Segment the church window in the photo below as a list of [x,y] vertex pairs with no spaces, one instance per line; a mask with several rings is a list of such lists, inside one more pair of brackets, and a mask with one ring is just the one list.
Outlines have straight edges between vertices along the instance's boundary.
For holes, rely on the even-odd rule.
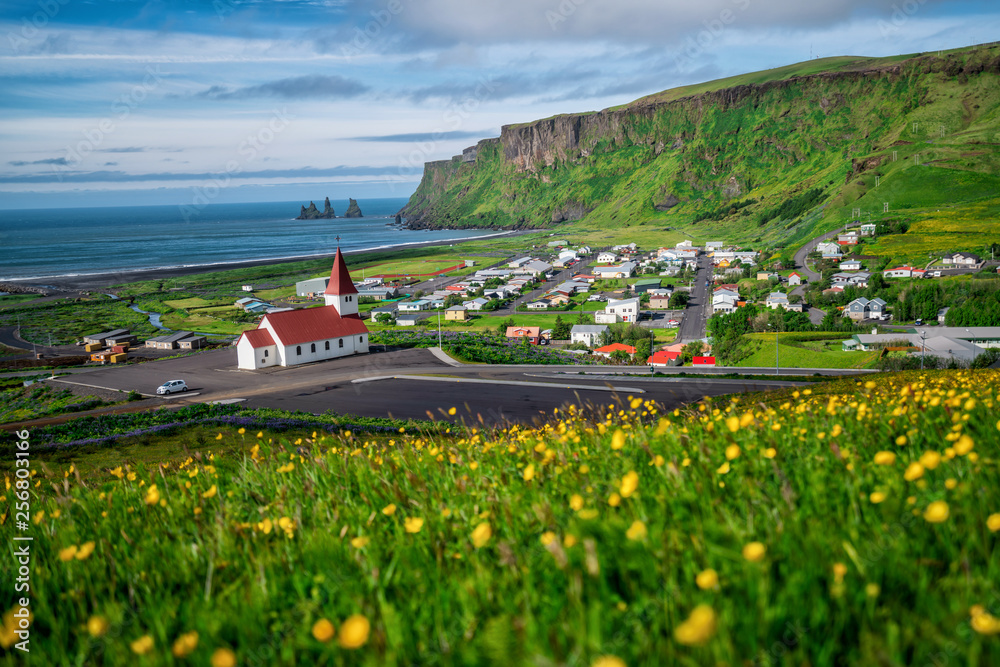
[[341,339],[337,342],[339,342],[339,347],[342,348],[344,347],[344,343],[343,339]]
[[264,356],[267,357],[269,356],[269,351],[267,350],[264,351]]
[[329,351],[330,349],[330,341],[326,341],[325,344],[325,350]]
[[311,353],[315,353],[316,351],[316,347],[315,343],[312,343],[311,346]]
[[299,355],[303,354],[302,353],[302,349],[301,346],[297,346],[296,350],[296,354]]

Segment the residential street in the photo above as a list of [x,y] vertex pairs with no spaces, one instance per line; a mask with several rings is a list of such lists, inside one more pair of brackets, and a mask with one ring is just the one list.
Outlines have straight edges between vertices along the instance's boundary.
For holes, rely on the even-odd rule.
[[705,329],[711,303],[711,288],[709,284],[712,279],[712,267],[711,260],[705,254],[698,258],[698,267],[690,294],[690,299],[684,313],[677,338],[678,342],[687,343],[703,339],[707,333]]

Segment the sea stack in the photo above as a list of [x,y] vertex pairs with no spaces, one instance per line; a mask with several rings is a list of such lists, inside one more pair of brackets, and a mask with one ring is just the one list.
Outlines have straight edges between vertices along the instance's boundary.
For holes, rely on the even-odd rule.
[[335,212],[331,205],[329,197],[325,198],[324,210],[320,212],[311,200],[309,207],[302,206],[300,213],[297,219],[303,220],[320,219],[332,219],[336,217]]
[[363,213],[359,207],[357,201],[352,198],[349,201],[349,206],[347,210],[344,215],[345,218],[358,218],[363,217]]

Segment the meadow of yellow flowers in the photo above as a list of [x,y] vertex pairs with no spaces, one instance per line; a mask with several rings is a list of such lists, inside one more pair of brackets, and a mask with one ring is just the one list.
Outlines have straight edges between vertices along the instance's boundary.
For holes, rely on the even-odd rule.
[[[444,435],[404,429],[392,437],[223,431],[217,439],[235,446],[222,454],[195,453],[177,463],[117,467],[86,477],[66,467],[33,477],[32,663],[52,665],[273,665],[516,664],[618,667],[625,665],[977,665],[1000,664],[1000,416],[998,371],[934,371],[840,380],[803,389],[708,400],[666,414],[639,398],[556,413],[545,426],[486,430],[461,426]],[[8,602],[0,638],[7,664],[20,664],[13,651],[16,606]],[[4,544],[12,544],[10,479],[0,503]]]

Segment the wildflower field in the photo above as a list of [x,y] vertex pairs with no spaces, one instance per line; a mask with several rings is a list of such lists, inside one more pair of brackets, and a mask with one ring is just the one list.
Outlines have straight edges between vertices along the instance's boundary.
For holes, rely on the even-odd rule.
[[[1000,665],[1000,472],[998,466],[1000,371],[931,371],[839,380],[802,389],[713,399],[665,414],[638,398],[557,413],[544,426],[489,430],[443,423],[384,432],[258,431],[251,423],[211,426],[216,438],[168,461],[139,461],[98,470],[33,454],[30,529],[14,528],[16,480],[11,467],[0,502],[0,533],[8,546],[16,534],[31,534],[31,665],[601,665]],[[22,664],[15,650],[18,609],[7,586],[1,640],[4,664]]]

